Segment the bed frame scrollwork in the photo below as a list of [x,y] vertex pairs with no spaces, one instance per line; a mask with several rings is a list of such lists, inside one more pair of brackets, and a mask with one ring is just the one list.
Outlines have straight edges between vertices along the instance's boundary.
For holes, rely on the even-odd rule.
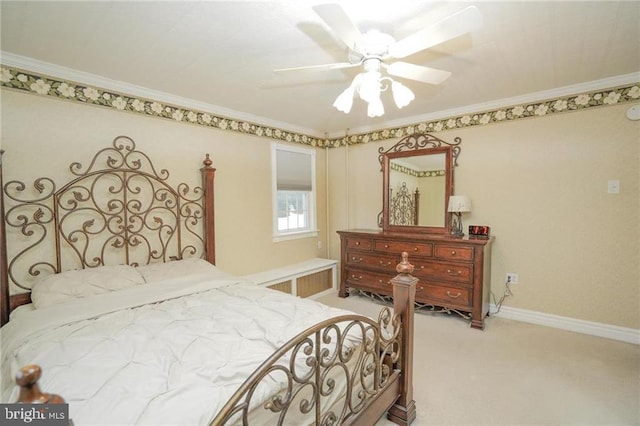
[[[387,306],[381,310],[377,321],[358,315],[348,315],[327,320],[309,328],[282,346],[253,373],[228,401],[210,424],[214,426],[244,424],[303,424],[326,425],[350,424],[373,425],[385,412],[390,420],[399,425],[410,425],[416,417],[412,378],[413,364],[413,306],[417,279],[410,275],[414,271],[404,251],[401,263],[397,265],[398,275],[389,281],[393,286],[393,311]],[[262,382],[281,382],[286,384],[280,392],[261,403],[256,401]],[[252,415],[261,415],[259,422],[252,422]],[[358,341],[358,345],[349,344],[350,337]],[[336,383],[344,383],[345,387],[339,387]],[[333,395],[335,402],[329,403]],[[253,409],[260,405],[262,409]],[[343,396],[335,395],[343,392]]]
[[[99,150],[86,167],[77,161],[70,165],[71,180],[58,189],[52,178],[42,177],[35,179],[31,187],[20,181],[12,180],[2,184],[2,260],[4,264],[2,276],[2,324],[7,322],[9,312],[18,305],[29,302],[29,291],[34,281],[41,275],[69,270],[119,264],[141,265],[190,257],[202,257],[215,264],[213,201],[213,183],[215,170],[208,154],[202,167],[203,187],[198,186],[191,189],[187,183],[180,183],[174,188],[168,183],[169,173],[166,169],[157,169],[146,154],[136,149],[135,141],[126,136],[117,136],[109,147]],[[27,292],[8,297],[10,285]],[[6,246],[6,236],[10,236],[11,246]]]

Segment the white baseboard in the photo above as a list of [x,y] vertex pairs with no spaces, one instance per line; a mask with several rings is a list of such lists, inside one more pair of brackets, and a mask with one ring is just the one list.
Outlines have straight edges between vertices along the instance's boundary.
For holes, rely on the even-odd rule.
[[522,309],[506,307],[502,306],[499,313],[495,313],[497,308],[494,304],[490,304],[490,314],[493,316],[556,328],[591,335],[598,336],[640,345],[640,330],[601,323],[588,321]]

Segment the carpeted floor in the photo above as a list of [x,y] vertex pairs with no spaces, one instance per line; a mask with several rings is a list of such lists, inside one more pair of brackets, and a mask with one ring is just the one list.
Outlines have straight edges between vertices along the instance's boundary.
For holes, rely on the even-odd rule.
[[[459,317],[442,314],[415,314],[414,397],[417,408],[416,426],[425,425],[640,425],[640,346],[496,317],[487,318],[484,332],[469,328],[468,322]],[[318,299],[322,303],[347,309],[376,318],[381,305],[363,296],[353,296],[343,299],[331,294]],[[376,426],[391,425],[386,419],[381,419]]]

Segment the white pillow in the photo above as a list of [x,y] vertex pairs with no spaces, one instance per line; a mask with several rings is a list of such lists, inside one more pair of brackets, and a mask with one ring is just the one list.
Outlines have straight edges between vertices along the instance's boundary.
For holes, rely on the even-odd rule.
[[10,321],[17,321],[17,318],[23,317],[28,315],[35,310],[35,307],[33,303],[29,303],[27,304],[18,306],[11,311],[10,316]]
[[145,284],[144,279],[135,268],[127,265],[116,265],[114,266],[104,266],[79,270],[73,270],[46,276],[35,283],[32,288],[31,298],[35,308],[42,308],[72,300],[110,292],[138,285]]
[[215,278],[219,278],[221,274],[220,270],[210,263],[200,258],[187,258],[185,259],[172,261],[164,263],[155,263],[137,267],[138,272],[144,279],[146,283],[152,283],[172,279],[195,275],[206,275]]

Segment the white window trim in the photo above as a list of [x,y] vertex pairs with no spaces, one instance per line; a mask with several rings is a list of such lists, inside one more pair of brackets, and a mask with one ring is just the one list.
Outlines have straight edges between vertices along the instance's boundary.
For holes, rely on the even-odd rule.
[[306,238],[316,237],[320,234],[317,229],[313,230],[308,230],[296,232],[279,233],[273,235],[273,241],[276,242]]
[[[273,241],[275,242],[306,238],[318,237],[319,233],[317,226],[317,211],[316,188],[316,151],[312,148],[298,147],[272,142],[271,147],[272,190],[272,219]],[[277,171],[277,166],[276,155],[278,150],[294,152],[311,156],[311,179],[312,187],[310,199],[309,216],[310,227],[304,230],[282,232],[278,231],[278,208]]]

